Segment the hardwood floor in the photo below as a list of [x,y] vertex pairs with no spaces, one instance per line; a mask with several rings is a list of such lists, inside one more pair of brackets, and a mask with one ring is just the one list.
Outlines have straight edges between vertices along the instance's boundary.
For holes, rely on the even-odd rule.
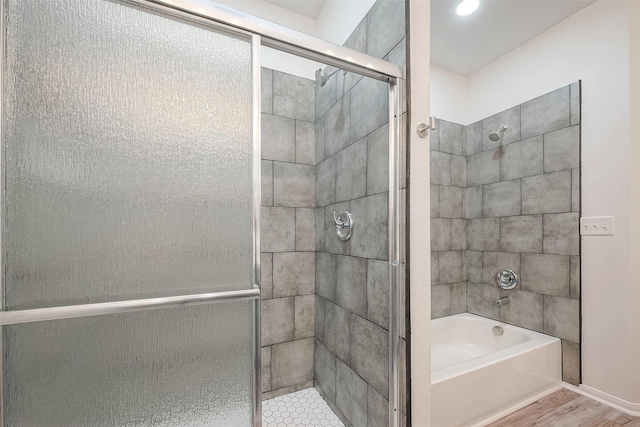
[[562,389],[532,404],[489,425],[489,427],[523,427],[532,426],[561,427],[616,427],[620,426],[631,427],[640,427],[640,418],[629,415],[567,389]]

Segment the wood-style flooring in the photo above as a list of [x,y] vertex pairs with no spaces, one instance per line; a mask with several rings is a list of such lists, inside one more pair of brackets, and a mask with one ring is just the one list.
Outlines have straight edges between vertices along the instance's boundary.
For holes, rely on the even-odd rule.
[[562,389],[540,400],[489,425],[489,427],[522,427],[533,426],[564,427],[616,427],[620,426],[631,427],[640,427],[640,418],[629,415],[567,389]]

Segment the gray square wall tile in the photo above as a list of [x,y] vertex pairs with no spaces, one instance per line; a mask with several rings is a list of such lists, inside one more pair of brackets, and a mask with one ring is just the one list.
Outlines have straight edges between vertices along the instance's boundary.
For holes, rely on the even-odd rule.
[[580,303],[578,300],[545,295],[544,298],[544,332],[556,337],[578,343],[580,342],[580,314],[579,309]]
[[439,253],[440,283],[447,284],[461,282],[463,279],[463,251],[445,251]]
[[439,284],[439,252],[433,251],[431,251],[431,265],[430,263],[431,269],[431,286]]
[[317,340],[323,343],[325,342],[324,327],[325,329],[325,307],[328,301],[321,297],[316,294],[315,296],[314,319],[314,335]]
[[[484,150],[488,150],[493,149],[502,145],[506,145],[521,140],[520,122],[521,114],[521,107],[518,105],[489,117],[483,120],[483,133],[482,138]],[[503,133],[501,140],[497,141],[491,141],[488,136],[493,132],[498,132],[502,125],[506,125],[507,129]]]
[[350,345],[351,341],[350,332],[350,318],[351,314],[346,310],[330,302],[326,302],[324,306],[324,335],[326,347],[339,358],[347,363],[350,363]]
[[288,118],[262,113],[262,120],[261,136],[262,142],[262,159],[290,162],[295,162],[295,120]]
[[388,122],[388,88],[386,83],[366,77],[358,82],[351,91],[351,141],[355,141],[359,140],[378,128]]
[[372,260],[367,260],[367,318],[376,324],[383,327],[388,327],[389,297],[389,262]]
[[268,161],[262,160],[261,165],[261,178],[262,206],[273,206],[273,161]]
[[405,8],[403,1],[376,1],[367,15],[367,51],[366,53],[377,58],[382,58],[399,42],[405,37]]
[[315,283],[316,294],[330,301],[335,302],[336,298],[337,270],[336,272],[336,255],[318,252],[315,253],[316,260]]
[[356,315],[352,315],[351,320],[351,367],[363,378],[379,392],[386,397],[388,396],[388,346],[389,338],[386,330]]
[[[338,99],[337,96],[337,74],[329,78],[325,85],[321,87],[316,85],[315,103],[316,121],[325,115],[330,108],[335,104]],[[331,67],[326,67],[325,70],[327,70]]]
[[315,208],[315,250],[319,252],[325,252],[325,208],[324,207],[320,208]]
[[277,389],[306,382],[313,380],[314,341],[312,337],[307,339],[298,340],[272,346],[271,361],[272,388]]
[[275,298],[290,296],[314,294],[315,288],[315,254],[312,252],[288,252],[273,254],[273,293]]
[[577,168],[581,165],[579,164],[580,156],[580,126],[576,125],[552,132],[548,133],[544,135],[544,169],[545,173]]
[[272,75],[273,71],[267,68],[261,67],[261,112],[271,114],[273,114],[273,92]]
[[315,302],[315,296],[313,295],[295,296],[295,339],[312,338],[314,337],[314,324]]
[[462,282],[449,285],[451,289],[451,313],[452,315],[466,312],[466,282]]
[[311,80],[278,71],[273,71],[273,110],[276,115],[312,122],[315,120],[315,82]]
[[337,280],[336,299],[337,304],[346,309],[361,316],[366,316],[367,267],[367,263],[366,259],[347,256],[337,256],[336,261]]
[[579,255],[579,245],[580,241],[579,228],[579,217],[577,212],[561,214],[547,214],[543,216],[543,226],[544,230],[543,251],[547,254],[572,255]]
[[540,332],[543,332],[543,295],[535,293],[516,290],[503,291],[502,296],[509,296],[510,302],[502,307],[501,313],[503,322]]
[[430,218],[439,218],[439,185],[430,185]]
[[291,224],[295,224],[295,208],[275,207],[263,207],[261,210],[261,237],[262,251],[267,252],[291,252],[295,251],[295,228],[291,227]]
[[316,165],[326,159],[325,150],[325,134],[324,125],[325,121],[323,117],[316,119],[315,126],[315,159]]
[[463,155],[463,126],[456,123],[443,120],[440,120],[440,128],[439,133],[440,143],[440,147],[439,151],[452,154],[459,155]]
[[262,355],[261,359],[262,373],[262,392],[271,391],[271,346],[266,347],[262,347]]
[[388,400],[373,388],[374,387],[368,386],[368,427],[388,427],[388,410],[389,412]]
[[521,180],[512,180],[483,186],[483,217],[490,217],[513,216],[521,214]]
[[570,293],[570,257],[566,256],[552,255],[528,254],[522,254],[521,263],[522,274],[521,275],[521,289],[525,291],[534,292],[541,294],[569,297]]
[[384,125],[369,135],[367,139],[367,161],[366,180],[367,194],[370,195],[388,191],[389,185],[388,177],[389,163],[388,157],[389,151],[388,125]]
[[449,154],[432,151],[430,154],[430,180],[431,184],[447,185],[451,185],[451,155]]
[[570,297],[574,299],[580,299],[581,291],[581,275],[580,256],[572,256],[570,263],[571,267],[570,278]]
[[466,150],[465,155],[468,156],[482,152],[483,150],[482,144],[483,140],[483,129],[482,120],[466,126]]
[[459,187],[466,187],[466,157],[462,156],[452,155],[451,158],[451,185]]
[[494,149],[467,157],[467,165],[466,169],[467,181],[467,186],[473,186],[498,182],[500,181],[500,160],[502,152],[497,149]]
[[262,345],[270,345],[290,341],[294,339],[295,335],[295,324],[294,297],[288,298],[279,298],[262,301]]
[[331,401],[335,401],[336,395],[336,357],[322,344],[316,340],[315,345],[315,351],[314,364],[315,370],[314,377],[316,384],[321,390]]
[[571,120],[571,125],[579,124],[581,119],[581,94],[580,92],[581,82],[579,81],[570,85],[570,98]]
[[439,191],[439,209],[440,207],[439,216],[441,218],[463,218],[463,199],[464,189],[460,187],[440,186]]
[[305,165],[290,163],[274,162],[274,206],[301,207],[315,207],[315,167],[310,165]]
[[351,207],[354,218],[358,225],[354,230],[351,239],[351,255],[376,259],[387,259],[388,253],[388,193],[382,193],[382,194],[370,196],[360,199],[351,202]]
[[576,212],[580,212],[580,169],[572,169],[572,182],[571,186],[572,190],[571,189],[572,195],[572,211]]
[[451,250],[466,250],[466,220],[460,219],[451,219]]
[[474,187],[469,187],[465,188],[465,196],[464,200],[465,210],[465,219],[482,218],[482,202],[483,204],[482,186],[476,186]]
[[473,219],[467,220],[467,250],[488,251],[497,251],[499,244],[499,218],[484,218],[482,219]]
[[438,285],[431,287],[431,302],[432,306],[431,315],[432,319],[451,315],[451,287],[448,285]]
[[365,138],[349,146],[337,154],[336,202],[338,202],[362,197],[366,195],[367,185],[367,140]]
[[502,180],[507,180],[543,174],[543,137],[539,136],[508,145],[503,148],[503,154],[501,162],[501,174]]
[[337,170],[337,160],[336,156],[332,156],[318,165],[316,168],[316,180],[315,184],[316,200],[316,206],[326,206],[335,203],[336,180]]
[[367,383],[347,365],[340,360],[336,360],[336,404],[338,408],[352,425],[354,427],[367,427]]
[[525,215],[523,216],[507,217],[501,219],[500,236],[500,242],[499,246],[501,251],[512,252],[542,253],[542,236],[543,232],[542,225],[542,215]]
[[467,283],[467,310],[469,313],[476,314],[498,320],[499,311],[498,310],[498,306],[495,302],[500,296],[499,288],[495,285],[491,285]]
[[430,220],[431,226],[431,251],[446,251],[451,249],[451,221],[448,219],[441,219],[435,218]]
[[563,339],[562,344],[562,365],[563,369],[562,376],[562,380],[576,386],[579,386],[581,377],[580,368],[580,345]]
[[482,283],[483,265],[483,252],[477,251],[466,251],[467,261],[467,281],[477,283]]
[[352,124],[351,111],[351,92],[341,99],[328,111],[324,117],[324,150],[323,157],[327,158],[338,152],[348,146],[351,141],[351,128]]
[[315,157],[315,123],[297,120],[296,123],[296,163],[314,165],[316,164]]
[[272,298],[273,284],[272,277],[273,279],[273,266],[272,262],[273,258],[273,253],[261,253],[261,281],[260,285],[261,291],[261,295],[262,299],[268,299]]
[[562,171],[522,179],[522,214],[528,214],[570,212],[572,206],[571,171]]
[[315,251],[315,209],[298,208],[296,211],[296,251]]
[[570,100],[569,85],[524,103],[521,107],[521,135],[523,139],[543,134],[566,127],[570,126]]

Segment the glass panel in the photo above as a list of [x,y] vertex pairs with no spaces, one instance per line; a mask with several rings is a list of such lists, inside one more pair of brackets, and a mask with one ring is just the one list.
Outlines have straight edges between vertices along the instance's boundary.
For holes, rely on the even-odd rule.
[[209,305],[5,326],[3,331],[5,358],[5,426],[191,426],[251,426],[252,403],[251,302],[241,301]]
[[152,12],[109,1],[45,0],[10,0],[6,3],[5,116],[5,154],[4,257],[6,304],[10,310],[250,288],[252,259],[251,197],[252,193],[251,84],[251,43],[247,37],[218,32]]

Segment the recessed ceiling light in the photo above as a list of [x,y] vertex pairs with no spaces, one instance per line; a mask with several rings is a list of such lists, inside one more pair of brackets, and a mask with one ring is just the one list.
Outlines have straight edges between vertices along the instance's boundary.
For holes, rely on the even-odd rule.
[[479,0],[463,0],[458,6],[456,11],[458,15],[463,16],[464,16],[468,15],[472,13],[478,8],[479,4]]

